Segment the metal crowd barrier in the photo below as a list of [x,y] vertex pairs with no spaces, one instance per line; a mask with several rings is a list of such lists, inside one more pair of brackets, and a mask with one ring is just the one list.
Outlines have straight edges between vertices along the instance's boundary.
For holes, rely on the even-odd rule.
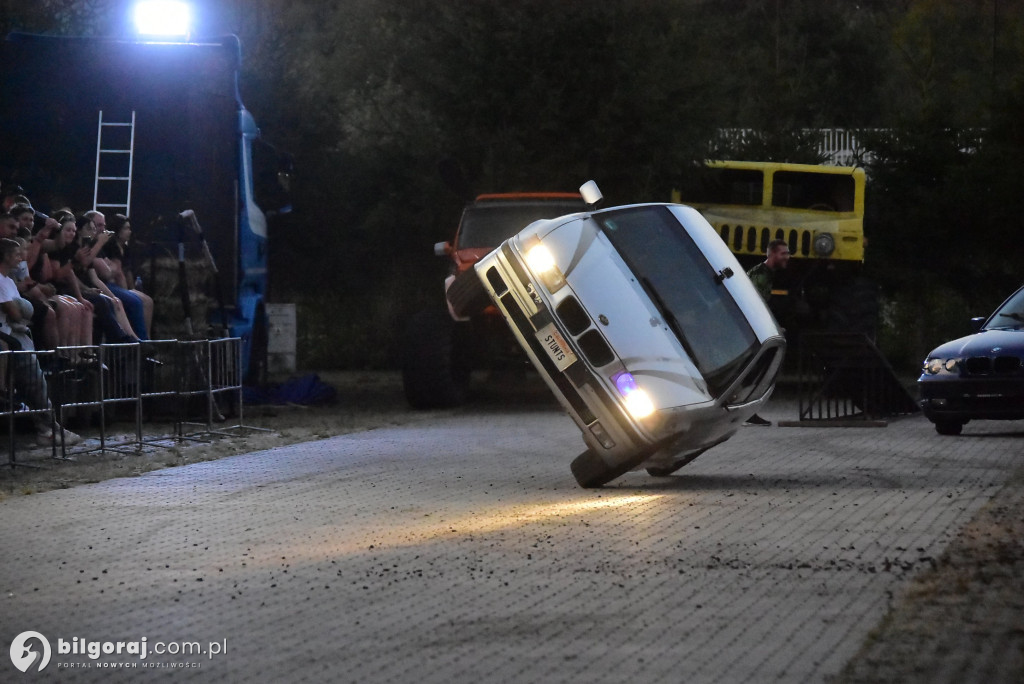
[[[238,430],[262,430],[243,424],[243,391],[240,338],[220,338],[222,339],[179,342],[179,367],[183,370],[178,395],[184,408],[188,407],[190,401],[194,404],[198,402],[204,418],[202,422],[188,421],[186,413],[178,426],[178,439],[193,439],[211,435],[227,436]],[[239,421],[234,425],[224,425],[225,419],[218,400],[233,410]],[[183,431],[186,426],[198,427],[200,431],[187,434]]]
[[[16,421],[27,419],[37,424],[37,427],[48,428],[52,435],[55,427],[54,414],[51,403],[47,398],[45,377],[40,367],[40,361],[51,362],[55,356],[54,351],[19,351],[5,350],[0,352],[0,375],[3,379],[3,385],[0,389],[0,394],[3,398],[0,408],[0,415],[4,416],[9,437],[9,466],[40,467],[35,465],[18,462],[16,458]],[[50,443],[51,455],[56,456],[56,439]]]
[[[209,340],[161,340],[136,343],[59,348],[53,351],[0,351],[0,417],[5,417],[9,440],[9,467],[28,465],[17,460],[17,436],[19,423],[31,418],[41,431],[44,423],[58,436],[51,446],[51,456],[66,458],[63,432],[55,427],[76,419],[99,424],[99,445],[76,450],[76,454],[97,451],[141,451],[145,445],[167,446],[167,441],[198,440],[235,431],[260,429],[243,424],[243,393],[240,337]],[[107,425],[115,420],[133,423],[135,435],[127,441],[111,442]],[[144,423],[162,418],[174,424],[173,435],[156,438],[144,436]],[[226,426],[221,406],[237,417],[237,424]]]

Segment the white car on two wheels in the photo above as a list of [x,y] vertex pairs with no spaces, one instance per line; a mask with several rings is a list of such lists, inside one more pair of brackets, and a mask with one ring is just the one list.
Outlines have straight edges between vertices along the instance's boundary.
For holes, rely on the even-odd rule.
[[[695,208],[677,204],[639,204],[578,213],[534,222],[481,259],[448,288],[448,300],[457,313],[491,302],[499,309],[527,356],[581,431],[587,449],[572,462],[572,472],[582,487],[598,487],[631,470],[644,469],[656,476],[668,475],[729,437],[769,398],[784,356],[785,340],[776,322],[728,247]],[[592,207],[601,197],[592,181],[580,189]]]

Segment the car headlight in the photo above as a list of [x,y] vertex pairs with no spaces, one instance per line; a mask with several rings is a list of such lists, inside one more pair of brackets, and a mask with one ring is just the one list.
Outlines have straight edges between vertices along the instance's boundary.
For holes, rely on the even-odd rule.
[[556,264],[554,257],[548,248],[542,244],[537,244],[528,250],[525,256],[528,266],[538,275],[545,273],[555,268]]
[[526,250],[525,257],[528,266],[541,280],[550,293],[555,293],[565,285],[565,278],[557,266],[554,256],[549,249],[538,241]]
[[614,376],[613,380],[620,394],[623,398],[627,409],[631,416],[636,419],[642,419],[652,414],[655,409],[652,401],[647,393],[638,386],[634,377],[627,371]]
[[951,358],[947,359],[941,358],[929,358],[924,361],[922,371],[930,375],[936,375],[944,371],[951,373],[956,371],[960,362],[960,358]]
[[815,236],[813,242],[813,248],[816,255],[823,257],[828,257],[835,251],[835,241],[832,235],[827,233],[822,233]]

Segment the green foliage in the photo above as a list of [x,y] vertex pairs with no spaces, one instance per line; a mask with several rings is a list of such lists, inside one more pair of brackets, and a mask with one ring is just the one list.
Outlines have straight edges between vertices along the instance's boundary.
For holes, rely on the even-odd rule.
[[723,67],[718,73],[718,92],[714,93],[721,116],[719,126],[754,128],[775,135],[807,127],[859,127],[880,125],[877,103],[873,96],[884,74],[886,52],[879,43],[874,20],[875,14],[862,3],[821,2],[817,0],[745,0],[710,4],[701,19],[712,38],[703,45]]

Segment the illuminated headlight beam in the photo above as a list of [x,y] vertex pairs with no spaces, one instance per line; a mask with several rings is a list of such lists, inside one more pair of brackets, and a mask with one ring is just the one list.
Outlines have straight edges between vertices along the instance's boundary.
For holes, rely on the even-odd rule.
[[553,294],[562,288],[565,284],[565,279],[558,267],[554,255],[546,246],[538,242],[528,249],[525,256],[528,266],[541,279],[548,291]]
[[652,401],[647,393],[638,386],[634,377],[629,372],[624,372],[617,375],[613,378],[616,387],[623,398],[628,412],[636,419],[642,419],[652,414],[655,409]]

